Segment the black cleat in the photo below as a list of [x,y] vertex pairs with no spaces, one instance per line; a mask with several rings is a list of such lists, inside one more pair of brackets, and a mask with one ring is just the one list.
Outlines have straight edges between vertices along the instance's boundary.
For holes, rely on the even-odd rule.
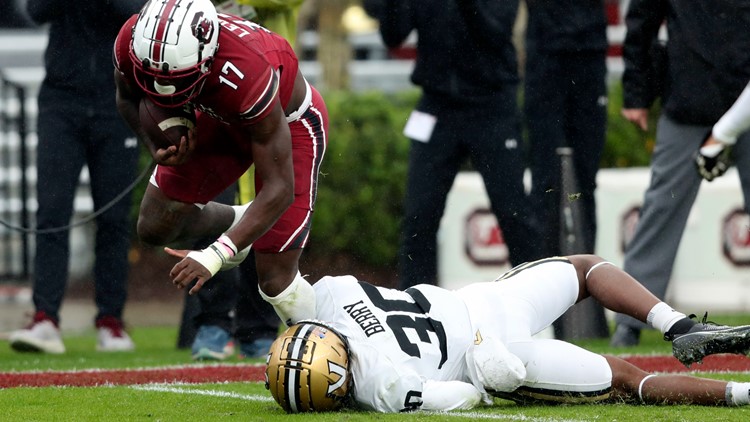
[[[706,321],[707,313],[703,319],[690,329],[687,333],[675,336],[672,341],[673,355],[682,363],[688,367],[693,363],[702,361],[705,356],[722,353],[739,354],[747,355],[750,351],[750,325],[736,326],[719,325]],[[695,318],[695,315],[690,315],[690,318]]]

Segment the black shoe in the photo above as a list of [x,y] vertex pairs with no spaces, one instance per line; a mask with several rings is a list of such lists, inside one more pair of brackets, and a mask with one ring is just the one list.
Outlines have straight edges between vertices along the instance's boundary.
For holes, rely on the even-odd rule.
[[633,347],[639,345],[641,330],[639,329],[622,324],[618,324],[612,337],[610,343],[610,347],[618,348]]
[[[707,313],[703,319],[690,329],[687,333],[675,336],[672,341],[673,355],[682,363],[688,367],[693,363],[702,361],[705,356],[722,353],[740,354],[747,355],[750,351],[750,325],[739,326],[735,327],[715,324],[706,320]],[[695,315],[690,315],[690,318],[695,318]]]

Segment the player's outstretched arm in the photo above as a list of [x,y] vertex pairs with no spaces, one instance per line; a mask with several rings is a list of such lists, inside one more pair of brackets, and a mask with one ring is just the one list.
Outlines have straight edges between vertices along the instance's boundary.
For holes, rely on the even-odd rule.
[[248,246],[269,230],[292,203],[294,198],[294,170],[292,158],[292,147],[291,136],[281,104],[277,99],[269,106],[273,108],[271,113],[259,121],[246,127],[248,139],[252,142],[252,155],[255,166],[255,177],[261,181],[263,187],[258,191],[251,207],[248,207],[241,219],[226,233],[240,250]]

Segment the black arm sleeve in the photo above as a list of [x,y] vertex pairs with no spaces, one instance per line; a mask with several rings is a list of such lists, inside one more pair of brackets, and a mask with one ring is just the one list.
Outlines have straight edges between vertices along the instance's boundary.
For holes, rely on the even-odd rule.
[[481,44],[487,49],[505,51],[503,41],[511,37],[518,11],[518,0],[499,1],[495,0],[458,0],[457,4],[462,18],[474,42]]
[[663,65],[655,66],[655,51],[658,51],[658,32],[666,17],[667,3],[662,0],[631,0],[625,19],[627,31],[623,46],[623,58],[625,67],[622,80],[624,95],[624,108],[649,108],[660,94],[659,89],[665,70]]
[[386,0],[373,10],[379,10],[380,32],[383,41],[386,46],[393,48],[400,46],[406,39],[414,28],[413,19],[413,9],[409,0]]
[[65,0],[28,0],[26,7],[29,16],[36,24],[43,24],[52,20],[57,16],[63,14],[64,8],[70,6]]

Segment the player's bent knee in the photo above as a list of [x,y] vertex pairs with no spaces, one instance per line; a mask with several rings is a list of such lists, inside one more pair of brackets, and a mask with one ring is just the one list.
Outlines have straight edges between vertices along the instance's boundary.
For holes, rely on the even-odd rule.
[[146,244],[162,246],[169,244],[181,238],[182,231],[191,219],[191,214],[199,211],[195,204],[184,203],[168,199],[154,186],[150,185],[141,203],[136,229],[139,239]]
[[139,240],[146,244],[159,246],[166,245],[174,241],[175,237],[173,228],[166,225],[155,219],[151,219],[141,216],[138,220],[136,229]]
[[617,398],[628,401],[638,399],[638,388],[641,381],[649,373],[618,357],[605,355],[605,357],[612,370],[612,379],[613,393]]

